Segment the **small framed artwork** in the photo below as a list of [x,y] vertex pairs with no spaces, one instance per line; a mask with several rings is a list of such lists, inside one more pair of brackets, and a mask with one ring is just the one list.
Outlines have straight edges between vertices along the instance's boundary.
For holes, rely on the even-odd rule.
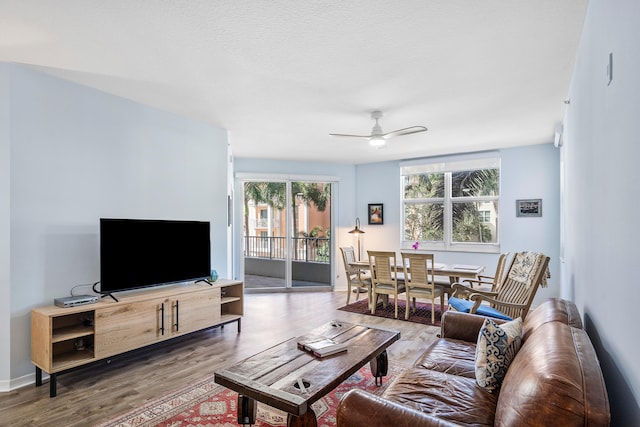
[[377,203],[375,204],[368,204],[368,225],[383,225],[383,203]]
[[542,199],[521,199],[516,201],[516,217],[542,217]]

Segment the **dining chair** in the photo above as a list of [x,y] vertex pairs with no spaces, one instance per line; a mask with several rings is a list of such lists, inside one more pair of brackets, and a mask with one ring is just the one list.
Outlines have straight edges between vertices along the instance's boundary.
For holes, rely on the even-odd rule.
[[499,256],[494,276],[483,275],[479,275],[474,279],[465,279],[461,282],[468,285],[471,288],[478,287],[478,290],[487,290],[495,293],[503,280],[508,257],[509,257],[509,252],[500,254]]
[[[546,287],[549,274],[548,266],[550,258],[541,253],[529,252],[518,252],[514,256],[501,284],[497,288],[495,292],[477,290],[460,283],[452,284],[453,293],[452,297],[448,299],[449,309],[503,319],[510,320],[521,317],[524,321],[539,287]],[[489,304],[481,304],[485,301]]]
[[356,301],[358,300],[360,289],[366,289],[368,296],[368,303],[370,308],[372,294],[371,283],[371,278],[360,269],[351,265],[356,261],[354,247],[340,247],[343,259],[346,277],[348,286],[347,293],[347,299],[346,304],[349,304],[352,291],[352,286],[356,293]]
[[[371,314],[375,314],[378,297],[380,295],[393,296],[395,307],[395,318],[398,319],[398,295],[405,292],[405,285],[404,274],[401,268],[396,269],[397,264],[396,259],[396,253],[387,251],[367,251],[370,265],[372,287],[371,310]],[[386,307],[386,301],[383,300],[383,307]]]
[[413,301],[413,311],[416,312],[416,298],[427,298],[431,300],[431,322],[435,324],[435,300],[439,295],[440,301],[441,314],[444,312],[444,288],[435,285],[434,262],[434,254],[401,252],[404,269],[406,300],[407,300],[405,318],[407,321],[409,318],[410,302]]

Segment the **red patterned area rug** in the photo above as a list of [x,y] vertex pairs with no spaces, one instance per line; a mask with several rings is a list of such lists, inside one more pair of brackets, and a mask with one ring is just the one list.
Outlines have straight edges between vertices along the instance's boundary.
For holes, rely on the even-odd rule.
[[[435,306],[435,323],[431,323],[431,304],[427,303],[417,302],[416,312],[413,312],[413,304],[410,308],[410,315],[408,321],[418,323],[429,325],[440,326],[442,314],[438,300]],[[361,314],[365,314],[372,315],[367,303],[367,299],[365,298],[340,308],[339,310]],[[374,316],[387,318],[391,319],[395,319],[395,310],[394,301],[391,297],[386,307],[380,302],[377,304]],[[405,320],[406,300],[398,300],[398,320]],[[447,311],[447,304],[444,304],[444,310]]]
[[[99,426],[100,427],[149,427],[153,426],[174,427],[204,427],[221,426],[228,427],[237,426],[237,393],[215,383],[213,375],[207,379],[169,394],[142,407],[131,411]],[[390,361],[389,374],[385,377],[381,387],[377,387],[367,364],[326,396],[313,404],[312,407],[318,419],[318,427],[331,427],[336,425],[336,412],[338,403],[342,395],[352,388],[360,388],[375,394],[381,394],[386,388],[391,380],[406,368]],[[287,413],[259,403],[257,410],[257,420],[254,427],[278,427],[287,425]]]

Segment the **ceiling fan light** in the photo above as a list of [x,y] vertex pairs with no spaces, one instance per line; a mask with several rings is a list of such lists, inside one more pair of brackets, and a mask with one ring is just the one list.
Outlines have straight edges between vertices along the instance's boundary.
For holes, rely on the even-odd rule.
[[369,139],[369,143],[371,146],[379,148],[384,146],[386,143],[385,139],[381,137],[372,137]]

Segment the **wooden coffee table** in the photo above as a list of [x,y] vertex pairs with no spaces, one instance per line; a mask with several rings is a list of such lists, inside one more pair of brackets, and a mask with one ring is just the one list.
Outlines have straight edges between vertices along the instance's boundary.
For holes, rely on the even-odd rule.
[[[238,424],[251,424],[255,423],[256,400],[288,413],[288,426],[317,426],[316,416],[310,406],[334,389],[369,361],[372,373],[381,384],[383,376],[387,374],[387,359],[386,348],[400,338],[400,332],[337,321],[333,321],[309,332],[305,337],[292,338],[242,361],[227,369],[215,373],[215,382],[239,393],[238,402]],[[309,336],[324,336],[349,345],[347,351],[320,359],[308,352],[298,348],[298,341]]]

